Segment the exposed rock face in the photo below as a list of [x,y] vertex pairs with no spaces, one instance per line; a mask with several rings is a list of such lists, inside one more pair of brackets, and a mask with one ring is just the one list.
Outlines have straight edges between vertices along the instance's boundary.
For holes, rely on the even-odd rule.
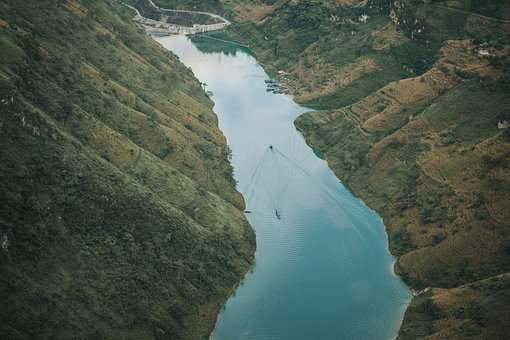
[[255,237],[243,214],[244,201],[235,188],[226,142],[217,125],[211,102],[190,70],[131,23],[129,10],[114,1],[6,1],[0,2],[0,160],[0,300],[0,339],[67,339],[71,338],[118,339],[201,339],[209,336],[221,307],[253,261]]

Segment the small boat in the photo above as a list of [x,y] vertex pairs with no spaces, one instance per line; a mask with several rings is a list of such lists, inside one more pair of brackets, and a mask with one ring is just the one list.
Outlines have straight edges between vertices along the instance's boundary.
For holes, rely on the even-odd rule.
[[271,145],[269,145],[269,149],[272,150],[273,150],[273,146]]
[[245,210],[244,213],[249,214],[253,212],[250,210]]
[[280,219],[281,221],[281,216],[277,209],[275,209],[275,214],[279,221]]

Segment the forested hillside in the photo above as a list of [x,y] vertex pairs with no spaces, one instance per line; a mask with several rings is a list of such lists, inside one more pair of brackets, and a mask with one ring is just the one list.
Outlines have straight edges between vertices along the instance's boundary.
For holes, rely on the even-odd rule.
[[420,292],[409,307],[400,334],[400,339],[504,339],[509,333],[510,307],[510,223],[510,131],[507,126],[510,119],[510,4],[506,1],[426,1],[416,0],[394,1],[280,1],[258,21],[244,20],[230,29],[231,36],[250,45],[269,71],[280,74],[280,80],[293,90],[297,101],[319,111],[302,115],[295,123],[310,144],[324,154],[335,173],[356,194],[382,215],[388,231],[391,251],[398,257],[396,270],[410,286]]
[[218,128],[211,102],[189,69],[131,23],[131,13],[115,1],[70,0],[64,1],[28,1],[6,0],[0,3],[0,297],[0,339],[206,339],[212,330],[217,313],[253,261],[255,237],[243,214],[244,200],[235,189],[226,141]]

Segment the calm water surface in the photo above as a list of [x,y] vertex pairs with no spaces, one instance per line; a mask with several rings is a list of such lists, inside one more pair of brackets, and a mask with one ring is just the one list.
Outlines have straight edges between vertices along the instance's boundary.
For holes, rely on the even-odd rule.
[[161,44],[176,54],[212,92],[221,129],[226,136],[233,153],[232,161],[239,189],[244,196],[251,213],[246,215],[257,234],[256,264],[230,299],[219,317],[214,340],[261,339],[390,339],[396,335],[406,306],[410,298],[409,290],[392,272],[393,258],[387,250],[387,237],[381,219],[346,189],[327,166],[326,162],[317,157],[293,125],[294,118],[308,110],[293,102],[291,97],[266,92],[265,80],[270,78],[255,59],[247,52],[217,41],[194,43],[185,37],[157,38]]

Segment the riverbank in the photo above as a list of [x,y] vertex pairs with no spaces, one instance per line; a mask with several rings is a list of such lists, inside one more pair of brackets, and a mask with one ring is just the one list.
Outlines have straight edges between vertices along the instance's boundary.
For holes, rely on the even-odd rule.
[[[270,15],[258,26],[245,23],[231,30],[236,38],[250,43],[261,61],[275,69],[288,71],[295,80],[299,100],[323,111],[303,115],[295,122],[310,144],[322,152],[339,178],[384,217],[392,253],[399,257],[397,271],[413,288],[440,287],[446,290],[432,289],[414,299],[406,315],[400,334],[401,339],[413,339],[433,335],[441,338],[492,337],[498,339],[505,335],[508,307],[488,302],[495,298],[508,302],[508,257],[509,237],[507,231],[509,191],[507,172],[509,143],[507,130],[498,128],[506,113],[501,108],[508,105],[504,65],[509,56],[504,41],[509,32],[504,23],[495,27],[491,21],[464,12],[446,20],[444,8],[419,4],[395,9],[392,21],[374,11],[367,11],[367,22],[360,22],[361,12],[336,13],[338,28],[328,21],[332,8],[298,4],[286,5]],[[332,25],[319,39],[314,39],[314,22],[296,27],[294,22],[305,21],[309,13],[325,13],[322,25]],[[447,37],[458,36],[460,27],[467,36],[478,35],[479,42],[466,40],[443,42]],[[482,287],[474,300],[463,295],[471,285]],[[481,20],[482,30],[468,24],[474,19]],[[314,42],[305,46],[301,44],[305,37]],[[445,21],[457,20],[455,26],[446,26]],[[294,33],[286,37],[278,37],[284,31]],[[341,51],[326,47],[342,45]],[[489,44],[483,40],[501,42]]]
[[242,49],[232,50],[234,46],[211,40],[199,39],[200,43],[194,44],[185,37],[168,37],[159,39],[160,43],[178,56],[214,94],[215,107],[221,129],[226,135],[232,150],[232,160],[239,188],[246,200],[247,209],[251,211],[247,216],[257,235],[256,265],[231,297],[220,315],[215,336],[217,340],[241,338],[240,334],[257,338],[268,336],[297,339],[321,338],[325,339],[361,337],[367,339],[394,338],[410,295],[405,286],[392,272],[393,258],[388,251],[386,234],[380,218],[342,186],[323,160],[318,158],[295,129],[292,121],[306,109],[295,104],[291,97],[266,91],[266,82],[270,79],[253,57]]
[[[295,122],[312,147],[323,153],[336,174],[352,191],[383,216],[389,237],[390,249],[399,258],[396,270],[410,286],[418,290],[436,286],[415,298],[406,315],[400,334],[401,339],[414,339],[431,335],[440,338],[504,338],[509,311],[503,304],[492,304],[493,299],[500,299],[508,304],[508,249],[510,245],[508,229],[509,180],[507,176],[510,150],[508,132],[501,122],[510,119],[502,107],[508,107],[508,75],[505,70],[508,63],[508,26],[504,20],[482,17],[467,11],[459,12],[439,6],[415,3],[392,9],[392,17],[388,18],[389,9],[336,8],[323,4],[307,4],[298,1],[276,9],[257,24],[245,22],[229,29],[234,38],[249,43],[262,63],[274,71],[285,70],[293,81],[298,101],[322,111],[304,114]],[[474,284],[481,292],[472,299],[466,295]]]

